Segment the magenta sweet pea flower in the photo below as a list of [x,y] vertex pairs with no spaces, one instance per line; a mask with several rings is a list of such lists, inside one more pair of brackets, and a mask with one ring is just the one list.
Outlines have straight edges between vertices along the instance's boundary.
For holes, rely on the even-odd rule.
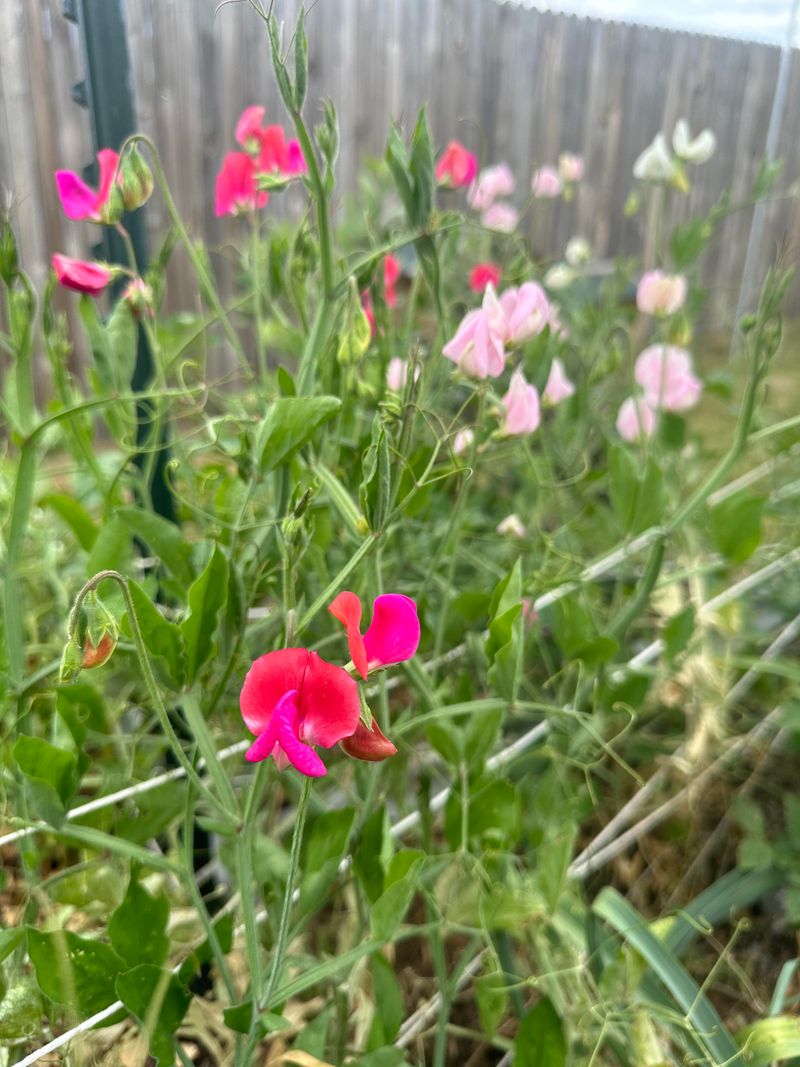
[[549,303],[542,287],[535,282],[526,282],[521,287],[506,289],[499,299],[505,323],[505,340],[512,344],[522,343],[543,332],[549,321]]
[[476,180],[471,185],[467,195],[468,204],[477,211],[486,211],[497,199],[511,195],[515,187],[515,181],[514,176],[507,164],[502,163],[497,165],[483,169]]
[[542,400],[549,404],[554,406],[575,394],[575,387],[567,375],[563,363],[556,356],[552,361],[549,375],[542,396]]
[[702,382],[694,375],[691,355],[683,349],[673,346],[655,344],[643,350],[637,358],[634,371],[635,380],[642,387],[646,401],[653,408],[676,412],[687,410],[696,405],[702,393]]
[[383,276],[385,300],[389,307],[395,307],[398,299],[396,286],[401,274],[401,267],[399,259],[394,254],[388,254],[384,257],[383,264]]
[[687,279],[682,275],[670,275],[660,270],[653,270],[643,274],[637,286],[636,301],[638,309],[645,314],[660,316],[669,316],[677,312],[684,305],[687,294]]
[[563,188],[562,180],[555,168],[549,165],[538,168],[533,174],[531,186],[534,197],[538,198],[551,199],[559,196]]
[[245,108],[238,121],[235,130],[235,140],[247,151],[258,152],[260,144],[263,122],[265,115],[265,107],[256,105]]
[[119,161],[119,154],[111,149],[101,149],[97,155],[100,179],[98,189],[93,191],[75,172],[64,170],[55,171],[55,178],[59,197],[66,216],[73,220],[89,220],[97,222],[104,222],[108,220],[108,211],[112,188]]
[[491,284],[496,289],[500,283],[502,275],[500,267],[495,264],[490,262],[476,264],[470,273],[469,280],[469,286],[472,291],[479,293],[485,292],[487,285]]
[[655,429],[656,421],[656,414],[643,397],[629,397],[622,404],[619,410],[616,422],[617,431],[623,439],[630,442],[650,437]]
[[356,682],[345,670],[325,661],[315,652],[302,648],[289,648],[263,655],[254,661],[245,679],[240,698],[241,713],[248,729],[258,738],[245,754],[248,761],[258,762],[272,756],[281,770],[290,763],[305,776],[318,777],[326,774],[325,765],[312,746],[331,747],[354,733],[360,721],[360,701]]
[[307,166],[299,142],[295,140],[287,141],[284,129],[279,125],[264,126],[265,108],[261,106],[249,106],[242,113],[236,126],[235,137],[239,144],[256,159],[256,174],[280,175],[290,178],[306,172]]
[[244,211],[251,211],[265,206],[268,200],[268,193],[257,189],[256,174],[256,165],[251,156],[243,152],[230,152],[224,157],[222,167],[216,179],[215,196],[215,213],[218,218],[227,214],[236,215]]
[[477,158],[460,143],[452,140],[446,147],[435,168],[435,179],[441,185],[453,188],[465,186],[469,186],[475,179],[477,172]]
[[59,283],[66,288],[94,296],[98,296],[111,282],[113,275],[111,270],[102,264],[94,263],[68,257],[59,253],[54,253],[51,261]]
[[337,596],[328,608],[332,615],[345,625],[348,646],[354,666],[364,679],[370,671],[408,660],[416,653],[420,638],[420,628],[416,604],[412,599],[401,594],[383,594],[374,599],[372,621],[362,638],[360,627],[362,610],[360,601],[356,594],[345,590]]
[[533,432],[538,428],[540,421],[540,406],[538,393],[535,387],[527,382],[521,370],[518,369],[512,374],[508,390],[502,401],[507,413],[503,426],[503,433],[510,435],[520,435]]

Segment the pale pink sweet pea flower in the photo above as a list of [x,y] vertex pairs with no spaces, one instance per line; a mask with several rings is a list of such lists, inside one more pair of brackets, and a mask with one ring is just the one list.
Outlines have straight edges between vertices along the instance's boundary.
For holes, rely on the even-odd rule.
[[568,152],[560,153],[558,165],[558,173],[563,182],[567,182],[574,183],[582,180],[585,170],[584,160],[581,156]]
[[119,161],[118,153],[110,149],[102,149],[97,155],[99,174],[98,190],[93,190],[75,172],[64,170],[55,171],[55,178],[59,197],[66,217],[73,220],[82,220],[86,219],[97,222],[105,221],[106,210],[111,194],[114,177]]
[[527,282],[517,288],[510,288],[504,291],[499,300],[503,315],[505,331],[504,339],[509,343],[516,344],[522,343],[543,332],[549,321],[549,304],[545,293],[541,286],[534,282]]
[[637,358],[634,371],[635,380],[642,387],[646,401],[653,408],[676,412],[688,410],[698,402],[702,392],[702,382],[694,375],[691,355],[683,349],[674,346],[655,344],[643,350]]
[[481,223],[483,227],[501,233],[512,233],[516,228],[519,218],[519,214],[513,206],[504,202],[496,202],[489,206],[481,215]]
[[518,369],[512,374],[508,390],[502,400],[504,406],[506,410],[506,415],[503,426],[503,432],[508,435],[519,435],[533,432],[538,428],[540,421],[540,408],[538,392],[535,387],[527,382],[521,370]]
[[228,152],[224,158],[222,166],[217,176],[215,188],[215,216],[220,217],[227,214],[236,215],[243,211],[251,211],[264,206],[268,200],[267,191],[258,191],[256,179],[256,165],[252,157],[243,152]]
[[674,314],[684,305],[687,294],[687,279],[682,275],[672,275],[660,270],[653,270],[643,274],[637,286],[636,301],[638,309],[645,314],[661,316],[668,316]]
[[435,168],[435,179],[441,185],[453,188],[457,187],[468,186],[473,182],[477,174],[477,158],[460,143],[452,140],[446,147]]
[[507,164],[503,163],[483,169],[476,180],[471,185],[467,195],[467,200],[471,207],[478,211],[485,211],[498,199],[512,194],[515,187],[515,178]]
[[544,165],[533,172],[531,187],[535,198],[554,198],[559,196],[563,188],[562,180],[555,168],[549,165]]
[[575,394],[575,386],[568,377],[562,362],[556,357],[552,361],[547,381],[541,399],[548,404],[554,406]]
[[452,450],[455,455],[460,455],[467,451],[471,446],[474,440],[474,433],[472,429],[466,428],[456,432],[453,441]]
[[568,328],[563,324],[560,318],[560,307],[554,302],[549,303],[548,323],[552,335],[560,340],[566,340],[570,336]]
[[502,520],[496,528],[496,532],[502,536],[508,536],[520,539],[524,538],[526,534],[526,529],[520,518],[516,513],[512,513]]
[[630,442],[650,437],[655,429],[656,421],[656,414],[643,397],[632,397],[626,399],[622,404],[617,415],[616,426],[617,431],[623,439]]
[[51,261],[59,283],[66,288],[94,296],[98,296],[111,282],[113,275],[111,270],[102,264],[84,261],[65,256],[59,253],[54,253]]
[[443,348],[443,354],[457,365],[463,374],[480,379],[500,376],[505,366],[504,338],[505,334],[505,317],[492,285],[488,284],[485,292],[482,307],[467,313],[459,326],[455,335]]
[[[393,357],[389,362],[386,375],[387,387],[394,392],[402,392],[406,385],[408,374],[409,362],[399,357]],[[413,380],[417,381],[419,377],[421,368],[416,366]]]

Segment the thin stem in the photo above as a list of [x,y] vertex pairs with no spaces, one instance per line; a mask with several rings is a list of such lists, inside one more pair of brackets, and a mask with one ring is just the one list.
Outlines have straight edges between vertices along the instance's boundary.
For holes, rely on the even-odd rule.
[[260,229],[257,213],[253,211],[252,222],[251,249],[251,264],[253,299],[256,331],[256,345],[260,384],[262,389],[266,391],[267,383],[267,373],[266,356],[263,333],[262,291]]

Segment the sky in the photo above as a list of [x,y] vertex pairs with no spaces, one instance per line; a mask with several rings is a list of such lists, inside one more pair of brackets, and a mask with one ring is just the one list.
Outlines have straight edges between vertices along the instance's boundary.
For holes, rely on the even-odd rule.
[[[622,21],[633,21],[644,24],[780,44],[784,43],[794,0],[672,0],[590,0],[516,0],[516,2],[543,10],[563,11],[586,16]],[[800,28],[795,21],[794,45],[800,47]]]

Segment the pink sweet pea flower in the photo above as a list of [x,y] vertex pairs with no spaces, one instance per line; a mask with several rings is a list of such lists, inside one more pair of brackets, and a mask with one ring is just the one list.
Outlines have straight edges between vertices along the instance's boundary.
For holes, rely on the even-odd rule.
[[242,113],[237,123],[235,131],[235,139],[246,150],[257,152],[259,149],[265,110],[264,106],[248,106]]
[[554,406],[575,394],[575,386],[568,377],[562,362],[556,357],[552,361],[546,385],[542,395],[542,401]]
[[251,762],[258,762],[272,756],[281,770],[290,763],[305,776],[318,777],[326,775],[326,768],[312,746],[331,747],[354,733],[360,721],[360,701],[356,682],[345,670],[325,661],[315,652],[302,648],[288,648],[261,656],[252,665],[245,679],[240,698],[241,713],[248,728],[257,738],[244,757]]
[[540,408],[538,392],[535,387],[527,382],[521,370],[518,369],[512,374],[508,390],[502,401],[507,413],[503,426],[503,432],[507,435],[519,435],[533,432],[538,428],[540,421]]
[[490,262],[477,264],[472,270],[469,277],[469,286],[471,290],[478,293],[482,293],[486,288],[488,284],[492,284],[495,288],[499,285],[502,276],[500,267]]
[[511,344],[522,343],[543,332],[549,321],[549,304],[545,293],[541,286],[533,282],[528,282],[517,288],[510,288],[504,291],[500,298],[505,330],[504,339]]
[[650,437],[655,429],[656,421],[656,414],[643,397],[629,397],[622,404],[619,410],[616,422],[617,431],[623,439],[630,442]]
[[104,222],[107,218],[107,211],[112,190],[112,185],[119,161],[118,153],[110,149],[102,149],[97,155],[100,181],[97,191],[91,189],[75,172],[64,170],[55,171],[55,177],[58,193],[64,212],[69,219],[76,220],[88,219],[97,222]]
[[474,432],[469,427],[456,432],[453,441],[452,450],[455,455],[460,455],[467,451],[471,446],[474,440]]
[[554,167],[547,165],[534,170],[531,186],[533,195],[537,198],[554,198],[559,196],[563,187],[562,180]]
[[638,309],[645,314],[661,316],[668,316],[674,314],[684,305],[687,294],[687,279],[681,275],[670,275],[660,270],[653,270],[643,274],[637,286],[636,301]]
[[582,157],[572,153],[564,152],[559,156],[558,169],[558,174],[563,182],[575,183],[582,180],[584,175],[585,167],[584,161]]
[[368,289],[361,292],[361,300],[362,308],[370,326],[370,336],[374,339],[376,332],[376,321],[373,302],[371,294]]
[[243,211],[251,211],[265,206],[268,200],[267,192],[258,190],[256,182],[256,166],[252,158],[244,152],[228,152],[224,158],[221,170],[217,175],[215,191],[215,213],[218,218],[227,214],[236,215]]
[[[398,392],[402,392],[405,387],[408,375],[409,361],[398,357],[393,357],[389,362],[386,375],[387,386],[391,391]],[[421,368],[418,364],[415,369],[414,377],[414,381],[418,380]]]
[[694,375],[691,355],[686,351],[673,345],[651,345],[641,352],[636,361],[634,373],[636,382],[642,387],[646,401],[653,408],[676,412],[687,410],[696,405],[702,392],[702,382]]
[[513,174],[507,164],[503,163],[484,169],[470,187],[467,196],[467,200],[471,207],[478,211],[485,211],[498,199],[512,194],[515,187],[515,180]]
[[512,233],[516,228],[519,218],[517,210],[511,205],[504,202],[496,202],[488,207],[481,216],[481,223],[483,227],[501,233]]
[[416,653],[420,638],[420,628],[416,604],[411,598],[400,594],[383,594],[374,599],[372,620],[363,638],[360,633],[361,605],[359,598],[353,592],[345,591],[337,596],[329,607],[330,612],[345,626],[349,649],[354,666],[364,679],[370,671],[408,660]]
[[549,305],[548,322],[552,335],[560,340],[565,340],[569,338],[569,330],[563,324],[560,318],[560,310],[558,305],[551,301]]
[[298,141],[294,140],[287,142],[283,128],[279,125],[267,126],[261,131],[260,140],[260,149],[257,162],[257,169],[259,173],[275,174],[290,177],[306,172],[307,166]]
[[399,259],[394,254],[388,254],[384,257],[383,264],[383,272],[384,290],[386,302],[389,307],[395,307],[398,300],[396,286],[401,273],[401,267]]
[[111,270],[101,264],[84,261],[68,257],[59,253],[54,253],[51,261],[59,283],[66,288],[94,296],[98,296],[108,285],[111,281],[113,276]]
[[[465,375],[479,379],[498,376],[502,373],[505,363],[505,352],[502,335],[498,333],[494,318],[488,314],[485,307],[468,312],[460,324],[455,335],[442,349],[443,355],[455,363]],[[488,285],[486,292],[493,294],[492,286]]]
[[451,141],[445,149],[436,166],[435,173],[436,181],[441,185],[452,188],[468,186],[473,182],[477,173],[477,158],[457,141]]

